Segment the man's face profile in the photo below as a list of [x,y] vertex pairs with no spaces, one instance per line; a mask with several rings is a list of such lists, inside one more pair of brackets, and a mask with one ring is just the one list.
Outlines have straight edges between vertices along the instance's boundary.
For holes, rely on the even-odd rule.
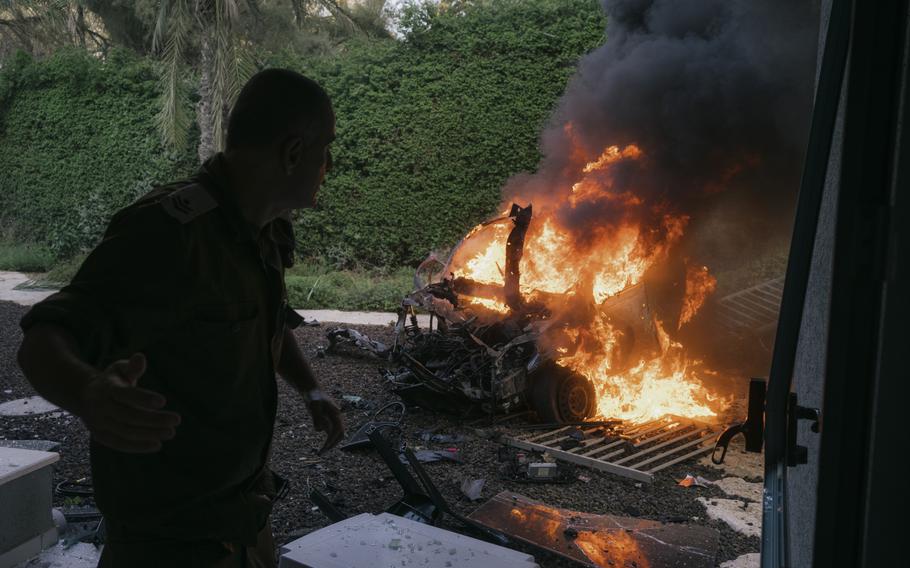
[[332,169],[332,160],[329,146],[334,139],[334,116],[330,115],[328,125],[320,128],[318,134],[308,142],[305,137],[292,137],[283,144],[281,155],[286,183],[283,192],[282,201],[291,209],[309,208],[315,206],[317,193],[327,174]]

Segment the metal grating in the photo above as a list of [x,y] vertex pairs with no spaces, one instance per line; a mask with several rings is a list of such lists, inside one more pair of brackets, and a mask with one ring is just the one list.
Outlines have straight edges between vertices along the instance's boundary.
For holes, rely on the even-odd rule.
[[[505,437],[504,441],[511,446],[531,451],[546,452],[555,458],[645,482],[653,482],[655,473],[667,467],[709,452],[713,449],[713,440],[723,428],[686,418],[671,415],[642,424],[630,425],[619,423],[611,428],[566,426],[542,433],[536,432],[520,436]],[[574,436],[577,429],[585,435],[575,448],[562,449],[561,445]]]
[[730,331],[737,332],[748,330],[757,333],[764,333],[774,329],[777,324],[784,282],[784,277],[767,281],[755,286],[727,296],[717,301],[720,316],[719,323]]

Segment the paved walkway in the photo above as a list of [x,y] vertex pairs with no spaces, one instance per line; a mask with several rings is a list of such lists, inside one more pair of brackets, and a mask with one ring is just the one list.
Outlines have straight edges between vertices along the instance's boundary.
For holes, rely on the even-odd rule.
[[[337,323],[349,325],[363,325],[384,326],[397,321],[397,314],[388,312],[368,312],[329,310],[298,310],[296,311],[308,321],[316,321],[322,323]],[[27,306],[32,305],[42,300],[54,292],[55,290],[27,288],[30,279],[27,275],[17,272],[0,271],[0,301],[8,301]],[[417,317],[421,326],[428,326],[429,316],[422,315]],[[26,289],[18,288],[25,285]]]
[[40,289],[17,289],[17,287],[28,284],[31,280],[27,275],[18,272],[0,271],[0,300],[8,301],[27,306],[32,305],[42,300],[54,292],[54,290]]

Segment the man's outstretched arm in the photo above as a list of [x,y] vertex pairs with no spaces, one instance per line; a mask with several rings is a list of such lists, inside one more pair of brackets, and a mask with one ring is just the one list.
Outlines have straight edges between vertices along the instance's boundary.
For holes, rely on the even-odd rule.
[[146,453],[160,450],[162,441],[173,438],[181,417],[173,412],[159,410],[167,403],[163,395],[135,386],[147,367],[145,357],[138,353],[127,359],[115,361],[101,372],[83,361],[79,354],[77,343],[65,328],[49,323],[38,323],[28,330],[18,353],[18,361],[26,377],[38,393],[48,400],[82,419],[96,441],[111,448],[125,452]]
[[319,389],[319,385],[309,365],[299,347],[291,329],[285,328],[281,354],[277,367],[278,373],[302,395],[307,402],[308,408],[313,418],[316,431],[325,431],[327,436],[319,455],[335,446],[344,436],[344,429],[340,411],[333,401]]

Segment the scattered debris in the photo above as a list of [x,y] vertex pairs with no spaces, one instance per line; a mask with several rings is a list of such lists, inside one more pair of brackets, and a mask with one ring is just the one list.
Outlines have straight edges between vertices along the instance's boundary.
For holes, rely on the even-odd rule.
[[460,487],[461,492],[470,500],[473,501],[480,499],[483,488],[485,484],[485,479],[465,479],[462,483]]
[[502,435],[499,431],[491,429],[487,429],[477,428],[479,429],[474,429],[473,433],[477,438],[489,440],[496,440]]
[[564,463],[556,464],[549,455],[535,452],[526,452],[505,446],[500,448],[499,457],[501,461],[505,462],[500,471],[502,479],[515,482],[526,483],[553,483],[564,484],[573,483],[576,479],[574,465]]
[[692,476],[691,474],[687,474],[686,477],[678,482],[678,485],[684,487],[690,487],[694,486],[703,487],[707,487],[715,484],[701,476]]
[[[460,515],[450,507],[432,481],[413,452],[408,447],[404,448],[403,454],[411,471],[401,461],[380,431],[374,430],[369,435],[369,439],[379,455],[384,461],[404,491],[404,496],[385,511],[421,523],[436,524],[443,514],[452,518],[460,524],[466,531],[476,535],[485,540],[503,545],[509,544],[509,539],[498,531],[491,529]],[[312,501],[331,519],[341,513],[330,506],[324,507],[326,498],[314,489],[310,494]]]
[[659,566],[663,568],[713,568],[719,540],[718,532],[707,527],[666,524],[651,520],[592,514],[553,507],[504,490],[481,506],[468,517],[539,549],[548,551],[588,566],[611,568],[623,566]]
[[419,438],[424,442],[448,444],[460,443],[464,441],[464,436],[457,434],[434,434],[430,431],[424,431],[419,433]]
[[532,479],[555,479],[558,475],[558,467],[556,463],[550,463],[545,462],[541,463],[532,463],[528,465],[528,477]]
[[388,357],[390,350],[385,344],[371,339],[366,335],[356,330],[349,328],[335,328],[326,333],[330,344],[325,350],[326,353],[335,353],[339,346],[352,346],[357,348],[361,352],[384,359]]
[[[414,454],[417,459],[420,463],[430,463],[440,461],[449,461],[459,463],[463,462],[458,448],[449,448],[442,450],[417,450]],[[407,464],[407,457],[402,453],[399,457],[402,463]]]
[[375,402],[365,399],[363,397],[355,395],[341,395],[341,410],[345,411],[350,409],[361,410],[374,410],[377,405]]
[[[388,438],[396,438],[400,436],[401,430],[401,425],[405,415],[406,409],[403,403],[395,401],[380,407],[374,414],[370,420],[361,425],[347,441],[338,447],[342,450],[349,450],[371,446],[369,435],[374,431],[378,431]],[[381,420],[382,415],[389,415],[385,420]]]

